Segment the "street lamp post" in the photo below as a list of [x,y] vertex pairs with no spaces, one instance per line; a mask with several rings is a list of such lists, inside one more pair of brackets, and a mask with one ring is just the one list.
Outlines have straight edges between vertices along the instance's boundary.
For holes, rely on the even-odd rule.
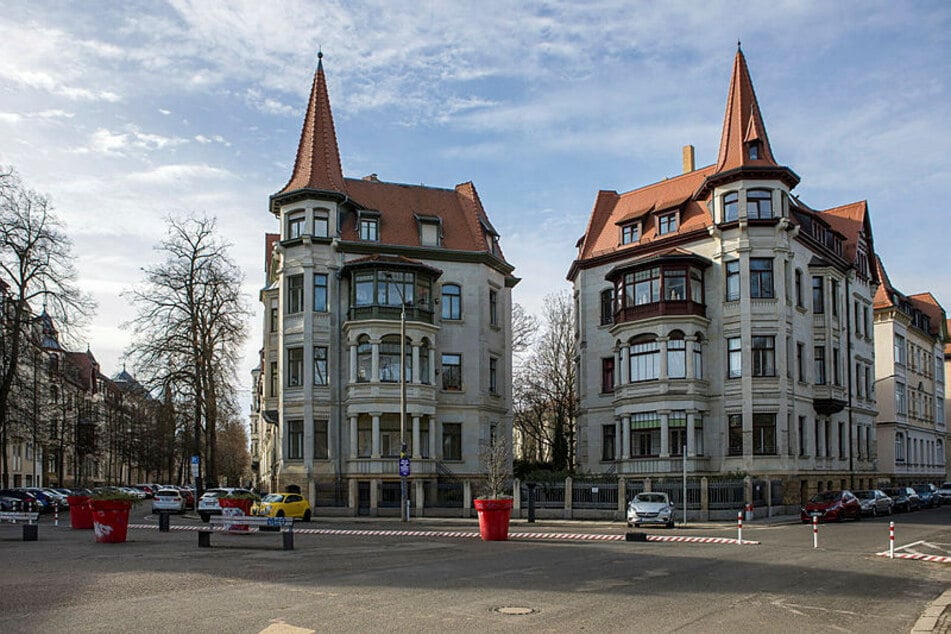
[[[406,458],[407,443],[405,438],[406,398],[406,379],[405,372],[406,368],[405,347],[406,335],[405,331],[406,323],[406,301],[402,277],[395,287],[401,299],[400,330],[400,409],[399,417],[400,423],[400,454],[399,467],[401,488],[400,509],[400,516],[401,522],[409,522],[409,507],[407,473],[408,469],[404,469],[404,462]],[[393,281],[393,275],[389,273],[385,275],[389,281]]]

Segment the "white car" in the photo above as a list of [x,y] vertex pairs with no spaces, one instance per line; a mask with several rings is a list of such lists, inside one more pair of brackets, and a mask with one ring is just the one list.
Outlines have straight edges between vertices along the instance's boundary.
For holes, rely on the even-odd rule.
[[157,491],[152,500],[152,513],[167,512],[172,512],[180,514],[184,512],[184,507],[185,503],[180,491],[176,489],[166,488],[162,488]]
[[208,522],[211,515],[221,515],[221,509],[218,497],[233,493],[252,493],[245,489],[222,487],[224,488],[216,488],[207,490],[198,500],[196,509],[202,521]]
[[951,482],[944,482],[937,490],[934,495],[940,500],[941,504],[946,504],[951,503]]
[[644,492],[636,495],[629,504],[627,510],[627,520],[628,526],[638,527],[642,524],[660,524],[672,529],[674,525],[674,506],[665,492]]

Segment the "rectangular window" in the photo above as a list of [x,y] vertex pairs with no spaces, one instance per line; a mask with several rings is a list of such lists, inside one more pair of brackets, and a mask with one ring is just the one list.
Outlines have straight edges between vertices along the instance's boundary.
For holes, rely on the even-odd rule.
[[420,221],[419,225],[420,237],[420,243],[424,246],[439,246],[440,242],[440,228],[439,223],[431,221]]
[[602,378],[602,384],[601,389],[602,393],[609,393],[614,391],[614,367],[615,361],[614,357],[608,357],[606,358],[602,358],[602,370],[601,374]]
[[329,237],[329,214],[325,211],[315,211],[314,220],[314,230],[313,235],[316,237]]
[[379,241],[378,224],[378,219],[374,218],[361,218],[359,222],[359,235],[361,240],[372,241]]
[[838,316],[839,312],[839,300],[838,291],[839,283],[835,280],[830,280],[831,306],[831,311],[833,316]]
[[392,458],[400,457],[401,447],[400,429],[398,417],[381,417],[380,422],[380,447],[381,457]]
[[687,271],[683,269],[669,269],[664,271],[663,276],[663,292],[665,301],[683,301],[687,299],[686,286],[687,288]]
[[269,310],[269,331],[272,333],[277,332],[279,328],[279,312],[278,301],[275,299],[270,301]]
[[701,341],[695,341],[693,344],[694,370],[694,378],[699,380],[703,378],[703,366],[702,343]]
[[287,383],[288,387],[300,387],[303,383],[303,347],[287,348]]
[[799,416],[798,421],[798,429],[799,451],[799,456],[806,456],[806,443],[805,434],[807,426],[805,416]]
[[489,392],[493,394],[498,394],[498,359],[490,356],[489,363]]
[[616,459],[616,427],[614,424],[602,425],[602,461],[612,461]]
[[287,457],[292,460],[298,460],[303,459],[303,447],[304,425],[302,420],[291,420],[287,422],[287,448],[288,452]]
[[304,298],[303,277],[302,273],[297,275],[292,275],[287,277],[287,300],[286,304],[287,314],[293,314],[303,312],[303,300]]
[[903,336],[896,334],[894,337],[894,363],[901,365],[905,365],[907,360],[906,351],[906,342]]
[[490,326],[499,326],[498,311],[498,292],[490,289],[489,292],[489,308]]
[[[773,217],[772,206],[772,193],[768,190],[751,190],[747,192],[747,215],[749,219],[768,219]],[[756,145],[755,143],[750,145],[751,151]]]
[[728,417],[728,429],[729,439],[728,451],[730,456],[739,456],[743,455],[743,437],[742,414],[730,414]]
[[858,398],[863,399],[865,398],[863,387],[862,374],[862,363],[856,363],[855,368],[856,385],[857,393]]
[[319,460],[325,460],[329,458],[328,427],[328,421],[324,420],[314,420],[314,459]]
[[632,345],[630,349],[630,374],[631,382],[659,379],[659,347],[657,341],[650,341]]
[[796,345],[797,378],[799,382],[805,382],[805,369],[804,348],[804,344],[801,342],[797,342]]
[[895,399],[896,413],[903,415],[907,414],[906,387],[904,383],[896,382],[895,385]]
[[313,304],[313,312],[328,312],[328,274],[314,274]]
[[673,379],[681,379],[686,378],[686,342],[682,339],[670,339],[667,343],[667,354],[668,378]]
[[635,305],[643,305],[651,303],[656,303],[660,301],[660,270],[658,266],[653,268],[637,271],[634,275],[634,283]]
[[754,455],[774,455],[777,453],[776,440],[776,418],[775,414],[753,414],[753,451]]
[[441,360],[442,368],[442,389],[457,391],[462,389],[462,378],[461,371],[462,363],[460,354],[442,354]]
[[857,336],[862,336],[862,328],[861,317],[860,304],[857,300],[854,304],[854,315],[855,331]]
[[314,385],[328,385],[328,349],[324,346],[316,346],[313,348],[314,358]]
[[824,346],[816,346],[814,349],[814,360],[815,382],[816,385],[826,385],[826,374],[825,351]]
[[795,272],[795,282],[796,304],[797,307],[803,307],[802,270],[797,269]]
[[833,347],[832,356],[833,378],[834,385],[838,386],[842,384],[841,381],[841,375],[839,359],[839,350],[837,347]]
[[301,237],[304,231],[305,217],[303,213],[298,213],[288,217],[287,226],[287,239],[292,239]]
[[817,314],[821,314],[825,312],[824,305],[824,287],[823,278],[820,276],[815,276],[812,278],[813,286],[813,313]]
[[726,280],[726,301],[738,301],[740,298],[740,264],[739,260],[725,262]]
[[370,457],[372,453],[372,420],[368,417],[358,419],[358,457]]
[[633,243],[639,241],[639,226],[636,222],[632,224],[628,224],[621,227],[621,244],[624,245]]
[[462,460],[462,436],[461,423],[442,423],[443,459],[450,461],[458,461]]
[[774,298],[773,260],[771,258],[750,258],[750,296],[753,298]]
[[274,397],[278,396],[279,375],[277,362],[271,362],[269,372],[269,390],[268,397]]
[[614,293],[613,289],[605,289],[600,294],[600,325],[609,325],[613,323],[613,315]]
[[872,334],[870,327],[870,312],[868,306],[863,306],[863,321],[865,336],[867,338],[871,338]]
[[742,361],[741,340],[740,336],[727,339],[728,347],[728,378],[738,378],[742,376]]
[[846,441],[845,422],[838,422],[838,457],[843,460],[846,456]]
[[754,336],[752,339],[752,351],[753,371],[752,375],[756,377],[770,377],[775,376],[775,344],[774,337],[768,336]]
[[677,230],[677,212],[662,215],[658,219],[658,235],[664,235],[678,231]]

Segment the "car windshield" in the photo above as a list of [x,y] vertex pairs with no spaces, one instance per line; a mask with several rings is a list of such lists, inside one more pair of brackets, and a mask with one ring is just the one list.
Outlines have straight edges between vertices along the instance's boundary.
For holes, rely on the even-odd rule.
[[875,495],[874,491],[868,490],[862,490],[858,491],[854,491],[855,496],[861,499],[874,499]]
[[283,502],[284,496],[280,494],[273,493],[265,496],[262,501],[265,502],[273,502],[271,503]]
[[809,501],[814,502],[828,502],[838,500],[841,496],[841,492],[837,491],[827,491],[816,495]]
[[215,498],[226,493],[222,490],[214,489],[216,490],[210,490],[204,493],[202,497],[207,498]]
[[179,492],[176,490],[167,489],[163,489],[158,491],[157,495],[162,496],[179,496]]
[[665,494],[653,493],[642,493],[635,496],[634,501],[636,503],[667,503],[667,498]]
[[931,491],[930,486],[928,485],[916,485],[912,487],[916,492],[921,493],[930,493]]

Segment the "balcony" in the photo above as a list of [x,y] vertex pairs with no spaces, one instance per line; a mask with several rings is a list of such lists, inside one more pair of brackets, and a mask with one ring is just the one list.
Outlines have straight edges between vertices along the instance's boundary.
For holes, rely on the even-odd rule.
[[[617,471],[618,475],[637,474],[683,474],[683,459],[677,455],[668,458],[652,457],[622,459],[617,462]],[[709,458],[705,456],[687,457],[687,473],[703,472],[709,470]]]
[[[401,306],[374,304],[372,305],[350,307],[348,311],[348,320],[354,321],[369,320],[382,320],[401,321]],[[406,306],[406,320],[431,324],[434,324],[434,312],[416,305]]]
[[661,316],[692,316],[705,317],[705,304],[687,300],[663,300],[661,301],[620,308],[615,314],[615,323],[631,322]]
[[[347,460],[347,474],[350,475],[399,477],[399,457],[390,458],[354,458]],[[438,473],[436,460],[429,458],[411,459],[411,476],[433,476]]]

